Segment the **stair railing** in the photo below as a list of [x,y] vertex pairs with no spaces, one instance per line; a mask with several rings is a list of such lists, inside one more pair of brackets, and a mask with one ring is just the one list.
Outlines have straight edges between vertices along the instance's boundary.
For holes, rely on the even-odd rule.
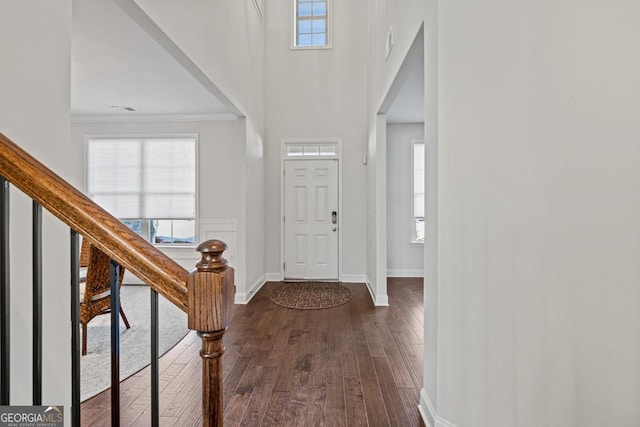
[[80,418],[79,275],[79,234],[88,240],[111,258],[111,279],[112,425],[119,425],[119,360],[118,306],[119,302],[118,269],[123,266],[151,287],[151,355],[151,401],[152,425],[159,425],[157,292],[188,314],[188,328],[197,331],[202,340],[202,406],[204,426],[222,426],[223,417],[221,356],[223,351],[222,337],[231,319],[235,293],[234,272],[222,255],[227,246],[223,242],[215,240],[205,241],[197,247],[202,256],[194,271],[190,273],[88,198],[6,137],[0,134],[0,282],[0,405],[10,405],[10,361],[9,357],[10,279],[9,268],[10,254],[9,192],[12,185],[33,199],[33,379],[33,405],[41,405],[42,373],[42,299],[42,247],[41,236],[43,207],[71,228],[72,383],[72,425],[80,426]]

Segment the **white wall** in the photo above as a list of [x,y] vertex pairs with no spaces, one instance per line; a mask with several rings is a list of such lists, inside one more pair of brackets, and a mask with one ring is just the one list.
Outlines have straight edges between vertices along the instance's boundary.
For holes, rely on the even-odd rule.
[[421,277],[424,273],[424,250],[422,244],[411,243],[411,239],[414,234],[413,219],[413,195],[411,191],[413,180],[413,165],[412,160],[413,140],[424,140],[424,125],[420,123],[388,123],[386,132],[387,160],[386,167],[387,181],[387,274],[391,277]]
[[[367,52],[368,56],[367,79],[367,124],[369,131],[369,152],[375,152],[386,148],[386,138],[382,138],[376,130],[376,122],[380,119],[378,114],[385,111],[381,108],[384,101],[388,99],[391,87],[425,18],[426,3],[422,0],[406,0],[402,1],[382,0],[366,3],[367,29]],[[380,264],[369,257],[367,260],[369,281],[381,282],[375,285],[383,288],[386,297],[386,266],[371,265],[373,263]],[[367,241],[376,247],[387,240],[386,221],[375,227],[368,225]],[[386,191],[377,183],[386,173],[381,169],[376,178],[370,177],[367,183],[369,196],[379,198],[386,197]],[[387,208],[381,205],[376,213],[368,212],[368,222],[375,221],[379,215],[386,215]],[[393,46],[387,57],[386,47],[387,36],[393,27]],[[425,294],[430,293],[428,288],[432,283],[435,290],[435,279],[428,282]],[[380,279],[370,276],[379,268],[383,271],[377,271]],[[383,263],[386,264],[386,252]],[[377,206],[370,201],[370,206]]]
[[[77,182],[80,173],[69,159],[71,149],[69,134],[70,85],[69,81],[71,33],[71,0],[51,2],[27,0],[18,2],[8,1],[0,2],[0,56],[3,62],[0,71],[0,131],[71,182]],[[43,337],[44,361],[43,404],[64,405],[67,409],[67,421],[70,407],[70,356],[69,229],[46,213],[43,223],[44,234],[43,247],[44,278],[43,282],[43,310],[45,318]],[[31,405],[31,254],[30,235],[31,203],[12,187],[11,228],[11,405]]]
[[[372,123],[398,72],[410,48],[421,25],[426,20],[429,5],[433,0],[381,0],[373,2],[366,2],[368,26],[367,30],[368,52],[368,86],[367,121]],[[386,39],[391,28],[393,28],[393,47],[388,57],[386,57]]]
[[144,11],[198,67],[231,101],[246,116],[252,120],[256,129],[262,134],[264,126],[264,26],[258,16],[252,0],[223,1],[191,0],[176,2],[172,0],[127,0],[136,2]]
[[[640,131],[636,121],[639,61],[629,53],[640,32],[631,17],[637,16],[639,5],[627,2],[575,4],[570,1],[540,2],[493,1],[490,5],[464,2],[425,2],[439,14],[425,15],[426,138],[429,143],[436,129],[438,203],[437,288],[426,282],[425,294],[435,294],[437,306],[425,295],[425,384],[420,407],[434,425],[489,426],[639,425],[640,373],[637,367],[640,345],[637,332],[640,322],[639,274],[636,260],[640,252],[640,226],[636,219],[640,210],[640,197],[632,183],[640,182],[637,141]],[[384,11],[374,10],[373,22],[410,22],[420,15],[421,6],[389,1]],[[434,309],[437,315],[437,347],[430,329]],[[384,91],[386,73],[383,66],[378,87]],[[431,356],[436,345],[437,359]]]
[[245,193],[246,235],[243,241],[246,248],[246,260],[244,264],[246,268],[246,283],[244,300],[248,301],[266,280],[265,267],[265,232],[264,209],[265,205],[264,164],[264,146],[262,138],[250,120],[246,120],[246,184]]
[[387,126],[385,114],[378,114],[373,129],[370,133],[368,144],[367,193],[367,274],[366,283],[375,305],[380,306],[388,306],[387,285],[387,242],[386,177],[386,134]]
[[233,185],[238,208],[238,216],[237,239],[238,243],[237,263],[241,268],[236,269],[235,275],[236,289],[236,303],[243,304],[248,302],[265,282],[266,278],[264,267],[264,219],[263,215],[264,203],[264,167],[262,139],[251,121],[243,118],[238,121],[241,128],[240,143],[235,146],[237,157],[241,160],[238,164],[231,166],[235,171],[227,176],[228,185]]
[[[424,24],[425,116],[425,126],[424,133],[426,156],[426,203],[425,214],[430,220],[426,223],[424,251],[424,299],[425,303],[424,370],[423,389],[421,395],[421,410],[428,423],[434,424],[434,420],[429,418],[431,413],[437,414],[438,396],[438,296],[438,193],[437,139],[438,135],[437,112],[438,104],[437,81],[437,51],[438,47],[437,18],[437,0],[383,0],[374,2],[367,2],[367,15],[368,63],[367,118],[369,133],[370,150],[376,150],[377,139],[375,130],[378,113],[392,91],[392,86],[411,47]],[[380,229],[368,224],[367,241],[377,242]],[[391,28],[393,28],[393,46],[387,58],[386,53],[386,39]],[[368,180],[368,195],[381,191],[375,188],[375,180]],[[369,278],[374,267],[370,255],[367,259]],[[379,143],[387,143],[381,139]],[[372,220],[369,212],[369,222]]]
[[620,1],[606,4],[566,1],[481,3],[428,1],[421,4],[391,0],[370,5],[373,74],[370,89],[374,111],[378,92],[384,94],[394,74],[393,50],[388,64],[379,50],[388,25],[394,25],[395,51],[403,52],[407,42],[396,29],[417,29],[416,20],[425,20],[425,135],[427,142],[427,169],[437,170],[436,180],[428,182],[427,192],[438,192],[430,207],[437,208],[437,245],[425,245],[426,273],[435,274],[436,284],[425,278],[425,383],[420,407],[430,425],[491,426],[639,425],[640,372],[638,368],[640,312],[637,259],[640,254],[640,196],[636,190],[640,175],[637,167],[639,126],[637,122],[640,60],[631,54],[640,31],[632,18],[640,12],[638,4]]
[[134,1],[160,28],[233,105],[239,112],[242,134],[236,147],[236,155],[243,159],[242,163],[235,165],[235,184],[237,188],[233,195],[237,203],[238,213],[237,233],[239,246],[236,276],[236,302],[245,303],[264,282],[265,272],[264,256],[265,200],[264,196],[265,154],[263,143],[265,132],[264,118],[265,98],[264,82],[265,76],[265,29],[252,0],[216,2],[204,0],[190,0],[179,2],[171,0],[118,0],[122,2]]
[[439,3],[439,127],[441,196],[440,225],[441,352],[438,414],[458,425],[491,426],[640,426],[640,270],[637,263],[640,256],[640,167],[639,79],[640,58],[637,53],[639,3],[616,0],[607,3],[564,0],[511,2],[504,0],[483,4],[453,1]]
[[363,1],[334,1],[332,14],[333,48],[318,50],[291,50],[292,0],[271,0],[266,3],[266,67],[265,74],[266,104],[265,115],[266,119],[265,162],[266,240],[269,246],[266,251],[266,270],[276,276],[281,273],[280,244],[282,228],[280,192],[281,180],[280,146],[283,139],[326,138],[342,140],[342,235],[343,239],[342,278],[346,281],[364,281],[366,265],[366,168],[362,163],[362,156],[366,154],[366,123],[365,119],[366,95],[366,52],[361,48],[365,41],[365,21],[362,14]]

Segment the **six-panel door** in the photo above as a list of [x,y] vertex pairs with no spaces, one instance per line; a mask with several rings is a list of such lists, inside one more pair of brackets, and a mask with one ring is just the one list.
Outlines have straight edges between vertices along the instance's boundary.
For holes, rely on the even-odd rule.
[[337,160],[286,160],[284,182],[284,245],[285,261],[284,278],[289,279],[338,280],[338,175]]

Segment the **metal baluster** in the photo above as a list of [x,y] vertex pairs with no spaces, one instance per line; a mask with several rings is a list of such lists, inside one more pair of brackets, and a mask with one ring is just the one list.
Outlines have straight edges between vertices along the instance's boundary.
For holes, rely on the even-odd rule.
[[110,298],[111,320],[111,425],[119,427],[120,423],[120,402],[119,373],[120,339],[119,328],[119,318],[120,306],[119,289],[120,265],[113,260],[110,260]]
[[158,316],[158,295],[156,291],[150,288],[151,302],[151,421],[153,427],[159,427],[159,339]]
[[79,236],[75,231],[71,230],[71,312],[72,334],[72,394],[71,423],[73,427],[80,427],[80,394],[81,390],[80,373],[80,344],[79,287],[80,280],[79,273],[79,255],[80,251],[79,246]]
[[36,201],[32,201],[32,248],[33,258],[32,267],[33,291],[32,304],[33,326],[32,349],[33,353],[32,362],[32,394],[33,405],[42,405],[42,208]]
[[10,292],[10,274],[9,267],[10,263],[9,248],[9,183],[4,177],[0,177],[0,226],[2,229],[2,234],[0,237],[0,405],[10,405]]

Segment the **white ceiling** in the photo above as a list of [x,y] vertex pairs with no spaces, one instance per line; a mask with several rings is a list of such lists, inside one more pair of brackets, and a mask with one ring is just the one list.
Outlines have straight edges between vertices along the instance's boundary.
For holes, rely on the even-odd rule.
[[[134,0],[73,0],[72,58],[71,71],[71,113],[76,116],[148,115],[167,114],[193,115],[206,114],[239,114],[237,110],[184,54],[171,55],[158,39],[163,37],[153,37],[115,2],[125,5],[129,11],[137,9],[137,17],[155,24],[136,6]],[[422,37],[418,37],[412,45],[394,83],[393,95],[387,110],[387,123],[415,123],[424,121],[424,66]],[[116,106],[135,108],[136,112],[125,112],[112,108]]]
[[[120,114],[124,115],[157,114],[225,114],[233,112],[200,83],[194,76],[112,0],[73,0],[73,11],[71,85],[71,111],[73,115],[107,115]],[[111,106],[133,107],[137,112],[119,112]]]
[[422,67],[413,67],[404,84],[401,88],[396,98],[387,113],[387,123],[419,123],[424,122],[424,73]]

